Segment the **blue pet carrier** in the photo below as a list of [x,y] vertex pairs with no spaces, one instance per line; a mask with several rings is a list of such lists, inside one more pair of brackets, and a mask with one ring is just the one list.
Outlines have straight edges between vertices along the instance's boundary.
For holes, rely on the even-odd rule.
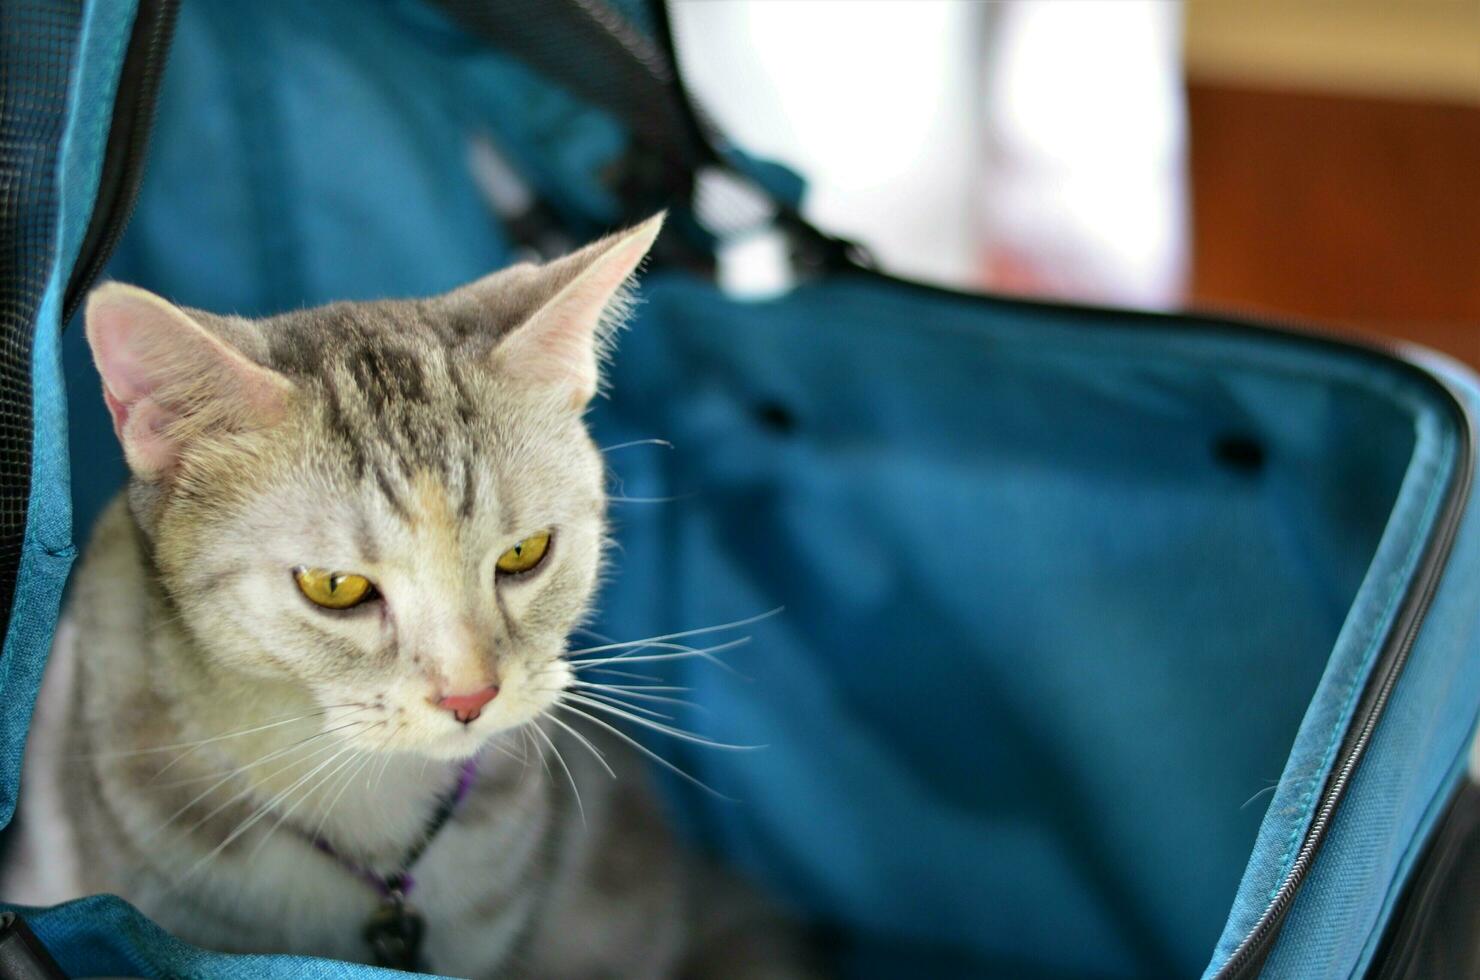
[[[797,181],[722,144],[686,102],[661,8],[635,0],[4,0],[0,60],[0,603],[9,612],[0,671],[0,827],[13,813],[23,743],[75,544],[123,472],[78,328],[64,329],[88,286],[103,272],[197,307],[256,315],[335,299],[434,293],[559,240],[577,242],[667,206],[673,210],[595,422],[603,445],[669,440],[612,452],[621,550],[600,630],[624,639],[709,625],[781,606],[735,663],[748,679],[683,660],[673,670],[709,710],[706,732],[770,747],[744,756],[668,744],[669,757],[737,802],[671,787],[681,826],[814,925],[842,977],[1445,977],[1477,975],[1480,803],[1466,765],[1480,701],[1480,521],[1471,492],[1473,376],[1438,357],[1231,320],[1013,302],[910,285],[871,270],[857,250],[797,218]],[[364,977],[370,968],[287,956],[234,957],[185,946],[115,897],[96,896],[51,909],[4,909],[0,975],[23,975],[50,954],[68,976]],[[717,185],[739,188],[791,242],[798,284],[779,298],[737,300],[715,286],[714,255],[731,228],[695,203]],[[492,209],[468,159],[492,148],[529,190]]]

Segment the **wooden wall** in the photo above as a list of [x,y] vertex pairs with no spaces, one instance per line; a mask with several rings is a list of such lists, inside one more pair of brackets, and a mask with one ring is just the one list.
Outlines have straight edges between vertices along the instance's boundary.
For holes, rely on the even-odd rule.
[[1480,365],[1480,106],[1236,87],[1196,82],[1189,85],[1194,228],[1192,294],[1194,305],[1263,309],[1417,339]]
[[1199,0],[1184,5],[1193,195],[1193,302],[1206,305],[1253,307],[1421,340],[1480,366],[1480,0]]

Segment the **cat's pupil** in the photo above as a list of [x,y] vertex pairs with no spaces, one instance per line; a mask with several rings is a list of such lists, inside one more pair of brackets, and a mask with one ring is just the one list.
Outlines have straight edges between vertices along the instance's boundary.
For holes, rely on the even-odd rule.
[[517,558],[522,555],[522,543],[520,544],[516,544],[513,549],[514,554]]

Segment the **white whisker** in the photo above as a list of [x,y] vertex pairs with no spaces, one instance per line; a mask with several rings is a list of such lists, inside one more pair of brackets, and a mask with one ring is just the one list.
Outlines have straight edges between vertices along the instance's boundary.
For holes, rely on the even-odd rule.
[[[234,777],[263,764],[297,751],[319,739],[344,729],[365,722],[352,722],[343,726],[318,733],[285,747],[266,754],[247,764],[233,769],[177,810],[160,825],[144,837],[140,843],[147,842]],[[250,793],[250,786],[203,818],[195,827],[208,820],[237,799]],[[283,769],[275,770],[270,776],[284,771],[304,760],[296,760]],[[200,780],[189,780],[163,785],[159,788],[185,784]],[[187,832],[196,828],[192,827]]]
[[549,765],[543,750],[543,746],[534,736],[530,734],[530,728],[537,728],[537,723],[532,722],[527,726],[523,726],[520,730],[524,735],[527,743],[533,746],[540,762],[548,777],[553,781],[553,774],[550,769]]
[[656,703],[668,704],[709,714],[709,709],[703,705],[688,700],[630,690],[610,689],[594,685],[576,684],[575,687],[579,688],[590,696],[601,696],[625,707],[636,707],[620,699],[631,698]]
[[567,692],[562,698],[563,703],[567,699],[574,700],[592,708],[624,719],[678,739],[711,748],[727,751],[752,751],[765,748],[765,745],[742,745],[718,742],[690,732],[631,714],[619,708],[593,699],[581,694]]
[[313,796],[315,792],[324,787],[335,775],[351,766],[357,761],[356,757],[358,750],[351,746],[347,746],[337,755],[331,758],[331,762],[347,754],[347,758],[331,769],[306,789],[302,795],[289,807],[278,815],[276,820],[247,856],[247,864],[251,862],[276,832],[287,820],[296,809]]
[[283,718],[246,729],[195,741],[170,744],[137,749],[112,751],[85,755],[84,758],[115,758],[136,756],[183,749],[191,749],[279,727],[321,715],[340,707],[351,707],[355,705],[335,705],[311,712]]
[[321,815],[310,839],[314,841],[321,840],[330,815],[341,798],[353,783],[358,774],[371,764],[374,758],[374,752],[363,751],[356,764],[347,769],[341,779],[339,787]]
[[708,647],[694,647],[690,645],[668,641],[651,640],[637,645],[609,657],[597,657],[590,655],[596,651],[573,653],[569,662],[575,665],[586,667],[606,664],[621,660],[630,663],[633,655],[649,650],[653,650],[690,655],[724,650],[750,642],[751,637],[745,636]]
[[652,445],[672,449],[674,444],[666,440],[655,438],[633,440],[601,448],[598,450],[604,454],[631,447]]
[[313,741],[323,736],[337,732],[356,724],[369,723],[362,720],[356,720],[334,728],[318,732],[297,741],[288,746],[268,753],[251,762],[223,772],[217,772],[162,782],[155,781],[171,767],[166,766],[154,774],[148,782],[160,789],[175,788],[211,780],[221,777],[225,778],[242,773],[264,762],[269,761],[292,750],[296,747]]
[[[153,783],[176,765],[196,752],[207,743],[201,743],[176,757],[160,769],[150,778],[149,782]],[[369,709],[370,705],[362,705],[345,714],[340,720],[347,719],[360,712]],[[319,716],[327,713],[334,708],[328,708],[302,716],[298,720]],[[184,783],[200,781],[200,777],[192,780],[185,780]],[[168,786],[178,784],[172,783],[160,785]],[[251,730],[239,734],[251,734]],[[276,724],[272,726],[265,726],[263,730],[268,727],[278,727]]]
[[[289,772],[295,768],[319,758],[328,753],[336,751],[339,747],[338,742],[329,742],[304,756],[276,769],[262,777],[263,782]],[[198,820],[183,832],[187,834],[191,833],[238,801],[251,796],[257,787],[251,782]]]
[[1317,770],[1313,770],[1294,774],[1284,778],[1271,781],[1269,785],[1257,791],[1240,806],[1240,810],[1244,809],[1266,794],[1278,791],[1281,787],[1310,779]]
[[[583,804],[573,775],[558,748],[548,734],[538,727],[538,723],[531,723],[534,730],[539,737],[543,738],[552,750],[560,766],[563,770],[572,791],[583,826],[586,826],[586,817]],[[553,717],[546,715],[554,721]]]
[[591,672],[634,680],[660,682],[664,679],[655,675],[642,674],[605,667],[593,666]]
[[737,802],[732,798],[719,792],[674,764],[658,755],[609,723],[588,714],[572,706],[563,703],[556,706],[605,729],[619,737],[645,755],[687,781],[720,799],[730,802]]
[[[383,756],[380,769],[374,781],[374,790],[378,790],[388,769],[389,765],[393,757],[393,753],[381,751]],[[406,723],[403,719],[392,731],[386,740],[387,745],[392,738],[406,727]],[[367,789],[371,788],[367,784]]]
[[678,495],[658,497],[639,497],[612,495],[608,495],[607,500],[613,503],[652,504],[662,504],[687,500],[699,496],[695,491]]
[[512,761],[526,767],[528,766],[528,758],[519,756],[509,747],[499,743],[496,737],[488,743],[491,748],[503,755]]
[[615,779],[616,774],[607,761],[603,753],[581,733],[577,731],[567,724],[552,715],[544,715],[553,723],[559,726],[573,737],[582,745],[589,750],[606,771],[609,777]]
[[[596,659],[575,659],[569,662],[577,672],[599,665],[614,663],[624,664],[667,661],[699,658],[737,676],[743,676],[731,666],[718,658],[714,654],[748,644],[752,638],[747,636],[710,647],[696,648],[667,643],[651,643],[611,657]],[[643,650],[650,648],[668,649],[676,652],[637,655]]]
[[652,709],[617,701],[609,695],[588,691],[583,697],[594,698],[621,708],[634,711],[654,719],[670,722],[676,720],[671,716]]
[[255,812],[252,816],[245,820],[214,848],[194,864],[176,884],[181,884],[211,862],[232,843],[267,815],[291,793],[336,760],[342,753],[354,751],[352,746],[343,746],[335,753],[302,776],[286,789],[277,794]]
[[648,643],[668,641],[742,627],[773,617],[783,611],[784,607],[778,607],[769,611],[751,617],[713,626],[682,631],[636,640],[606,644],[599,646],[567,651],[568,657],[632,647]]
[[608,684],[577,679],[571,682],[571,687],[588,688],[601,690],[629,692],[633,691],[683,693],[692,691],[692,687],[675,685],[648,684],[638,685]]
[[313,833],[312,839],[317,840],[321,839],[324,828],[332,811],[359,774],[372,764],[378,752],[383,751],[400,729],[399,728],[389,731],[374,750],[364,752],[364,757],[358,765],[348,769],[340,787],[334,797],[321,815]]
[[530,763],[529,746],[529,736],[527,731],[522,727],[515,729],[520,737],[519,742],[520,758],[523,765],[528,767]]

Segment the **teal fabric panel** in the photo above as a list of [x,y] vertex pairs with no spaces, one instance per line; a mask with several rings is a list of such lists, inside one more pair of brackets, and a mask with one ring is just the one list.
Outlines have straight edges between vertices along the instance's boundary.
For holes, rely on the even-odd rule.
[[6,825],[13,814],[26,733],[55,624],[62,586],[75,553],[71,537],[66,388],[63,382],[60,343],[62,297],[92,211],[123,51],[135,9],[131,3],[93,4],[86,5],[73,58],[66,123],[54,178],[60,209],[47,285],[34,329],[32,386],[34,430],[32,450],[32,473],[26,532],[11,615],[0,663],[0,703],[6,707],[0,722],[0,829]]
[[[1372,960],[1395,903],[1436,822],[1465,773],[1480,700],[1480,561],[1480,501],[1472,492],[1447,571],[1390,704],[1309,879],[1296,901],[1265,974],[1273,978],[1332,978],[1362,975]],[[1480,389],[1469,370],[1433,355],[1426,361],[1455,388],[1472,413],[1480,403]]]
[[[1160,976],[1197,974],[1257,915],[1309,818],[1309,803],[1432,514],[1433,490],[1455,457],[1453,439],[1424,389],[1376,359],[1191,322],[996,303],[857,276],[812,283],[771,302],[736,302],[689,275],[655,272],[613,367],[613,393],[592,416],[602,446],[663,439],[609,450],[619,551],[596,633],[623,640],[783,611],[744,629],[752,644],[725,654],[741,677],[702,663],[652,664],[707,708],[683,724],[764,750],[722,754],[654,737],[647,744],[732,800],[672,781],[673,808],[693,837],[772,886],[792,908],[830,929],[847,976]],[[596,233],[614,211],[598,177],[624,144],[614,123],[469,40],[412,0],[228,3],[184,4],[139,211],[111,272],[190,305],[254,315],[334,299],[433,293],[512,261],[510,241],[476,195],[465,157],[470,134],[491,133],[578,233]],[[1467,522],[1447,585],[1379,741],[1338,825],[1272,963],[1296,976],[1307,961],[1337,973],[1361,961],[1456,767],[1456,742],[1473,723],[1474,535]],[[168,975],[350,975],[350,968],[286,959],[230,960],[171,942],[114,899],[96,898],[37,915],[38,931],[80,968]],[[120,484],[122,470],[80,330],[65,336],[79,529]],[[54,534],[55,569],[37,562],[28,649],[39,666],[68,545]],[[45,431],[56,476],[63,416],[52,410]],[[66,521],[54,479],[36,520]]]
[[[661,437],[674,449],[629,447],[609,456],[623,495],[672,503],[617,505],[624,543],[609,595],[606,633],[620,637],[724,621],[782,605],[785,613],[748,629],[756,642],[732,657],[749,684],[701,664],[673,674],[710,713],[692,720],[730,740],[768,745],[753,757],[666,745],[666,753],[741,805],[688,793],[692,821],[720,852],[745,862],[811,914],[855,937],[857,975],[888,976],[889,951],[908,950],[936,975],[1189,975],[1202,970],[1223,925],[1275,783],[1384,529],[1428,409],[1421,391],[1385,368],[1300,345],[1108,316],[1097,322],[861,280],[808,287],[772,304],[729,304],[701,283],[650,281],[642,319],[623,339],[603,443]],[[1219,455],[1230,439],[1262,447],[1263,463],[1254,470]]]
[[200,949],[174,939],[118,897],[100,894],[46,910],[20,910],[39,939],[54,954],[63,970],[71,977],[118,976],[196,980],[363,980],[407,976],[401,972],[314,958],[282,955],[234,955]]
[[[1415,455],[1390,517],[1383,542],[1330,659],[1275,792],[1234,908],[1208,969],[1210,973],[1220,967],[1261,916],[1293,862],[1358,701],[1420,557],[1458,457],[1458,435],[1437,410],[1415,415]],[[1428,635],[1445,629],[1431,624]],[[1289,941],[1290,933],[1282,935],[1281,948]]]

